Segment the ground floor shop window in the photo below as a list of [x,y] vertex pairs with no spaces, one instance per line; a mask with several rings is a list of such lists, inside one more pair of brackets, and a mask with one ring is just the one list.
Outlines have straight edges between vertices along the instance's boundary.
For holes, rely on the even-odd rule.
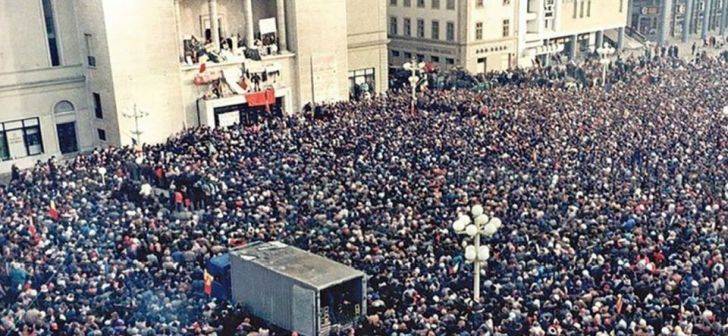
[[350,93],[351,97],[355,99],[359,99],[366,95],[372,95],[375,91],[375,68],[370,68],[368,69],[363,69],[359,70],[349,71],[349,77]]
[[38,117],[28,119],[4,122],[0,123],[0,160],[7,160],[42,154],[43,148],[42,137]]

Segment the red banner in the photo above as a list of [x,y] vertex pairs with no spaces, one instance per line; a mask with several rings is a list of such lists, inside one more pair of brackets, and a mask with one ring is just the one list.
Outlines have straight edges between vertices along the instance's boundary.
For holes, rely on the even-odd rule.
[[252,93],[246,94],[246,99],[248,106],[253,107],[260,106],[264,106],[275,105],[276,101],[275,96],[275,90],[271,88],[267,89],[268,90]]

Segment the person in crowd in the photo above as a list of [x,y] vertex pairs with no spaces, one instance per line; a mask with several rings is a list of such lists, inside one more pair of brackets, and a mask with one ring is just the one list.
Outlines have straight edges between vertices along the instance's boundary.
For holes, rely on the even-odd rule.
[[[63,162],[39,162],[0,188],[0,335],[279,335],[286,334],[227,302],[216,301],[203,292],[204,266],[208,258],[249,242],[279,240],[367,272],[367,315],[344,335],[725,335],[728,329],[725,253],[728,234],[728,115],[721,112],[728,103],[728,62],[707,56],[690,61],[668,58],[618,60],[609,70],[610,93],[588,80],[600,76],[601,65],[594,62],[487,75],[494,85],[486,91],[450,89],[423,91],[415,114],[409,113],[410,96],[404,89],[357,102],[341,102],[325,106],[325,118],[278,118],[254,127],[189,128],[162,144],[98,149]],[[472,265],[465,262],[461,239],[450,230],[450,224],[474,204],[483,204],[488,215],[502,218],[503,228],[486,242],[493,252],[483,269],[480,301],[472,301]],[[569,77],[584,80],[580,90],[567,89]],[[109,172],[100,177],[98,167]]]

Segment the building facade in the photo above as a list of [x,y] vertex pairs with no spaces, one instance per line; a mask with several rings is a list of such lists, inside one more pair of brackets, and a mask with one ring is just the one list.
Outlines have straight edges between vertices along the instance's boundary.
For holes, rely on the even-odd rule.
[[[28,166],[35,161],[103,146],[128,145],[136,141],[156,143],[185,128],[201,125],[225,126],[242,121],[266,107],[274,113],[297,113],[306,105],[347,99],[388,90],[388,62],[386,24],[386,3],[382,0],[125,0],[0,0],[0,18],[0,78],[0,162],[0,172],[9,170],[10,165]],[[19,27],[23,27],[23,34],[13,34]],[[262,98],[266,106],[255,106]]]
[[724,0],[632,0],[628,20],[628,25],[631,34],[656,43],[664,43],[672,38],[681,39],[686,42],[691,36],[703,38],[718,35],[724,35],[728,26],[728,1]]
[[574,60],[581,53],[586,53],[596,46],[601,46],[605,41],[609,40],[619,47],[623,43],[629,5],[628,0],[519,0],[519,65],[526,67],[538,63],[543,64],[548,63],[553,55],[562,55]]
[[396,68],[413,59],[419,62],[428,62],[441,68],[460,67],[474,73],[508,69],[516,65],[517,46],[516,21],[517,0],[387,0],[388,30],[390,41],[390,65]]

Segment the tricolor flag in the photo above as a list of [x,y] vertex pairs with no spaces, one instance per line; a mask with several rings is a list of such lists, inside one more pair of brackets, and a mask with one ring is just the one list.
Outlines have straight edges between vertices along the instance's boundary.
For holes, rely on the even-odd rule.
[[57,211],[55,203],[52,199],[50,202],[49,208],[49,212],[48,214],[53,220],[58,221],[60,218],[59,212]]
[[204,273],[203,277],[204,285],[204,291],[207,295],[211,295],[212,291],[212,286],[214,279],[214,277],[205,270]]

